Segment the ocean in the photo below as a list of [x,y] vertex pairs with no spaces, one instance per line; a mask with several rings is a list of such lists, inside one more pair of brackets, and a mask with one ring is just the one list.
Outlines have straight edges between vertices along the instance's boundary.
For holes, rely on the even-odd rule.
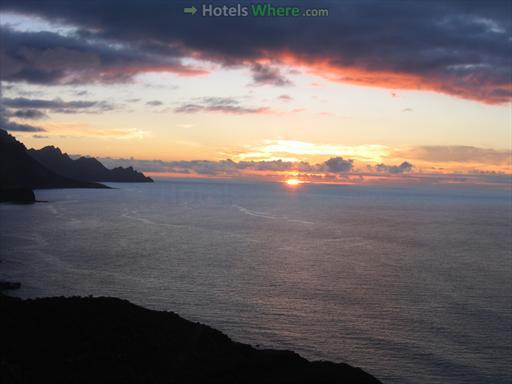
[[10,293],[22,297],[85,295],[102,295],[122,297],[149,308],[173,311],[188,319],[214,326],[235,340],[263,348],[291,349],[310,359],[326,359],[358,366],[386,383],[410,384],[512,383],[512,207],[511,190],[444,187],[369,187],[302,184],[296,187],[278,184],[193,181],[161,181],[141,184],[111,184],[112,190],[38,190],[35,197],[49,202],[30,205],[0,204],[0,279],[22,282],[22,288]]

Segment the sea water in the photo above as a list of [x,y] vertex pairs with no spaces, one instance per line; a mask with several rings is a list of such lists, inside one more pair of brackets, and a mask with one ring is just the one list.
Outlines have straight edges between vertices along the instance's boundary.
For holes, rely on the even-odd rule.
[[22,288],[11,293],[23,297],[66,295],[104,295],[122,297],[149,308],[174,311],[188,319],[205,323],[222,331],[235,340],[266,348],[291,349],[310,359],[326,359],[358,366],[387,383],[449,384],[512,383],[512,211],[510,190],[430,187],[387,188],[322,185],[302,185],[295,187],[277,184],[191,181],[169,181],[138,184],[111,184],[112,190],[36,190],[37,199],[49,201],[32,205],[0,204],[0,279],[22,282]]

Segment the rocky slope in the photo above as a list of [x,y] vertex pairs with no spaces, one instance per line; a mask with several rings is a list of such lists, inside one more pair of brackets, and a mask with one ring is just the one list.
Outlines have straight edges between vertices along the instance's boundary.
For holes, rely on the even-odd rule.
[[142,173],[135,170],[131,167],[126,168],[118,167],[113,169],[109,169],[96,159],[91,157],[81,157],[75,160],[69,157],[66,153],[62,153],[59,148],[52,146],[47,146],[38,150],[31,149],[27,152],[34,158],[51,170],[60,175],[86,181],[111,182],[152,182],[153,180]]
[[192,383],[322,383],[379,384],[378,380],[361,370],[345,364],[326,362],[311,362],[290,351],[260,350],[231,340],[221,332],[204,325],[188,321],[173,313],[148,310],[119,299],[111,298],[47,298],[31,300],[21,300],[0,295],[0,367],[2,383]]
[[25,146],[4,130],[0,129],[0,189],[6,190],[14,188],[30,189],[43,188],[109,188],[101,184],[93,182],[78,180],[71,178],[62,176],[48,169],[42,164],[33,158],[28,154]]

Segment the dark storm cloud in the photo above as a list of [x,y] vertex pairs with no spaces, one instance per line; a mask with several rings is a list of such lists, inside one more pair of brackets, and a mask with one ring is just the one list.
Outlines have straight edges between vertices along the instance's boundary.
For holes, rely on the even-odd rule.
[[283,86],[287,86],[292,85],[292,82],[285,77],[278,68],[267,65],[256,63],[251,68],[253,79],[254,85],[266,85]]
[[233,98],[213,97],[206,97],[202,98],[198,98],[196,101],[189,103],[184,103],[174,109],[175,112],[182,113],[216,112],[231,114],[245,114],[266,113],[270,112],[270,109],[266,107],[249,107],[241,105],[239,101]]
[[58,1],[3,0],[0,6],[3,10],[39,16],[75,26],[80,31],[73,36],[64,37],[46,33],[4,32],[5,47],[2,56],[5,70],[4,79],[44,83],[87,81],[125,81],[137,73],[153,70],[188,71],[178,59],[191,56],[217,62],[225,65],[242,64],[251,65],[262,60],[306,66],[315,73],[333,80],[378,87],[431,90],[488,103],[501,103],[510,100],[512,93],[510,82],[511,16],[511,1],[501,1],[391,1],[364,0],[358,1],[314,1],[315,8],[329,8],[329,17],[267,18],[241,17],[207,17],[184,15],[182,9],[185,2],[145,1],[126,0],[121,3],[113,0],[72,2]]
[[399,174],[409,172],[412,170],[413,166],[412,164],[406,161],[405,161],[398,165],[399,166],[393,165],[387,165],[382,163],[377,165],[376,166],[375,168],[377,172],[383,172],[393,174]]
[[54,99],[50,100],[46,99],[30,99],[21,97],[19,98],[3,98],[1,101],[4,107],[13,108],[20,108],[41,109],[59,113],[99,112],[103,112],[115,109],[114,105],[105,101],[84,101],[80,100],[76,101],[64,101],[60,99]]
[[130,80],[134,74],[146,71],[167,71],[181,73],[193,73],[194,69],[183,66],[178,58],[174,57],[170,51],[167,55],[159,55],[131,46],[126,42],[113,42],[105,40],[84,39],[75,35],[65,36],[49,32],[21,32],[2,27],[0,31],[2,38],[2,45],[0,49],[0,65],[2,69],[1,77],[2,81],[18,82],[19,81],[38,84],[88,84],[97,82],[108,83],[125,82]]

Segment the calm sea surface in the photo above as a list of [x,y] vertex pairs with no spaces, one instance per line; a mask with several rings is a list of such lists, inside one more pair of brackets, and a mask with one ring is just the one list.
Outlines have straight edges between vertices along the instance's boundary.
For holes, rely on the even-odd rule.
[[202,322],[224,331],[235,340],[263,346],[295,350],[307,358],[343,361],[360,367],[387,383],[453,384],[458,383],[512,383],[512,219],[511,192],[502,190],[411,188],[382,188],[304,185],[294,189],[283,185],[194,182],[157,182],[153,184],[111,184],[119,189],[105,190],[48,190],[35,192],[38,198],[50,202],[26,206],[0,204],[0,279],[22,281],[23,287],[15,294],[24,297],[59,295],[106,295],[122,297],[150,308],[174,311],[189,319]]

